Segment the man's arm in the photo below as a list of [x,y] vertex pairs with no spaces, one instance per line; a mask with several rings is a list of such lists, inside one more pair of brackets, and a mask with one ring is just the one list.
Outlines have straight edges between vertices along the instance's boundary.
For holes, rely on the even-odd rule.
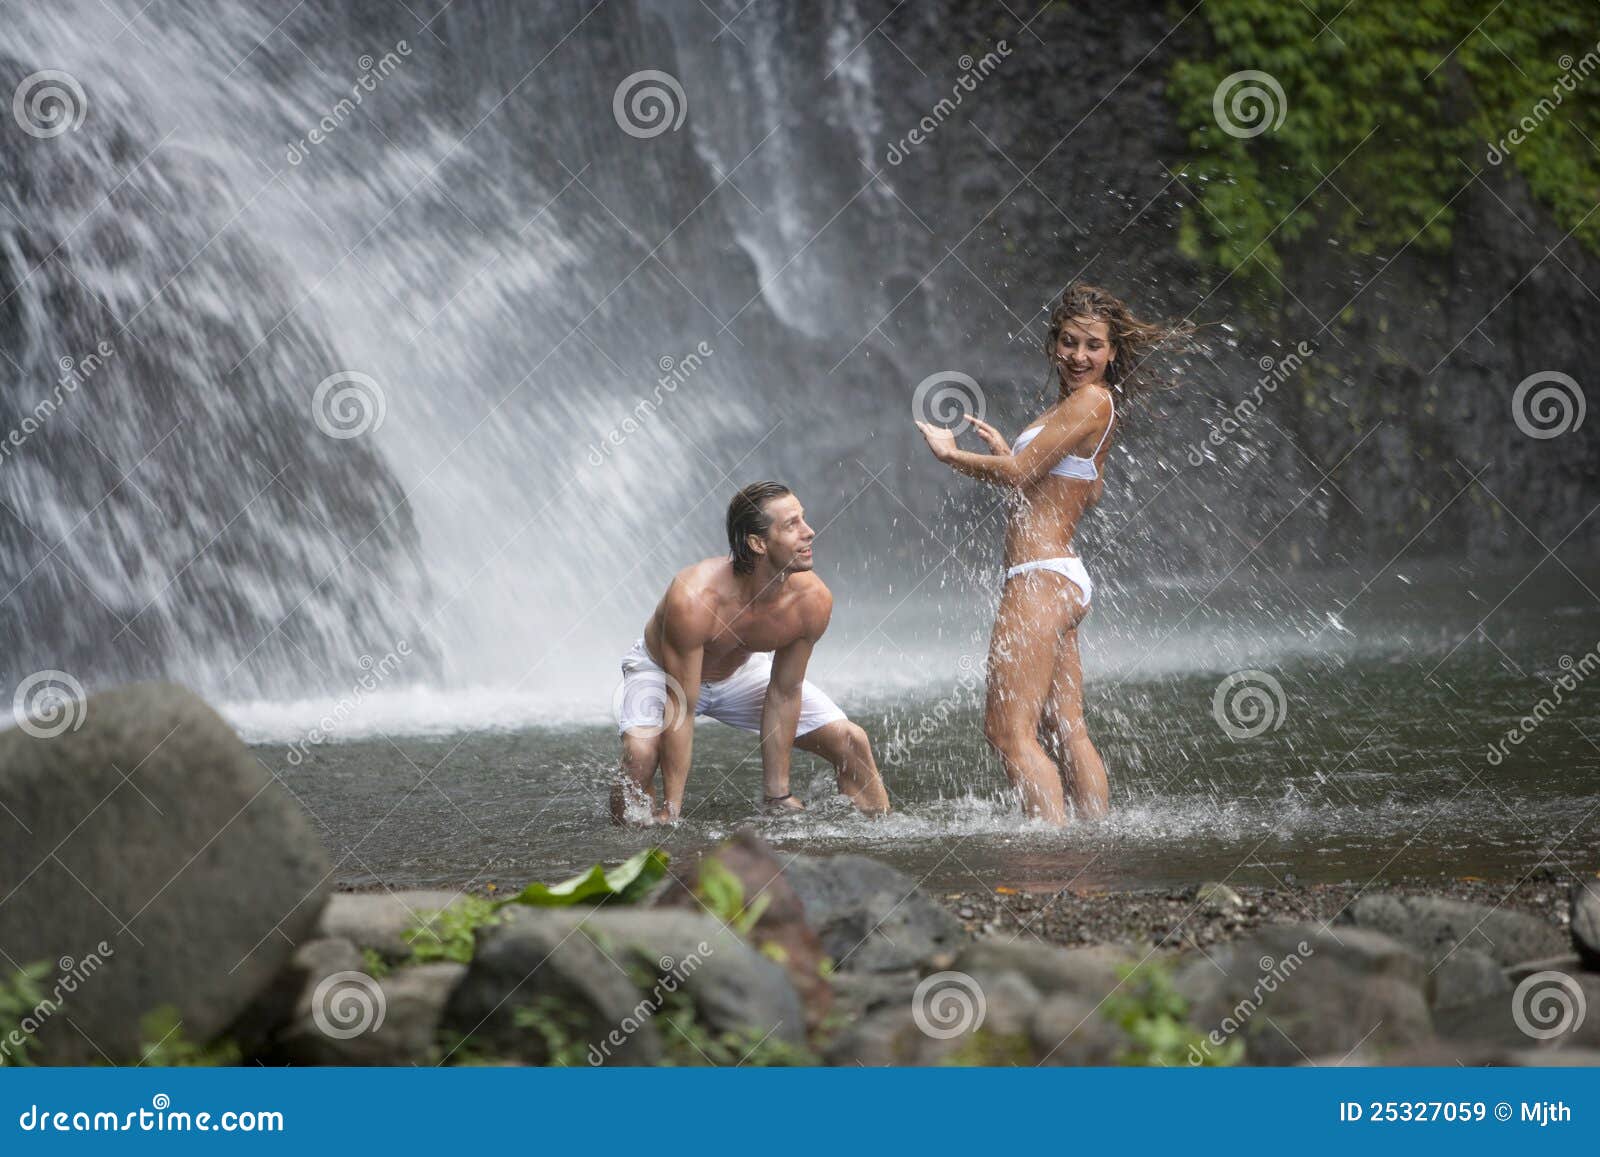
[[804,613],[805,623],[801,636],[775,653],[769,685],[765,699],[761,724],[761,744],[764,792],[769,799],[789,795],[790,762],[802,701],[802,686],[813,647],[825,631],[831,614],[832,598],[826,587],[821,587],[816,597],[809,601]]
[[694,592],[675,579],[666,596],[661,645],[663,666],[668,678],[660,751],[660,765],[663,783],[665,808],[668,818],[678,819],[691,765],[694,724],[700,688],[704,645],[712,616]]

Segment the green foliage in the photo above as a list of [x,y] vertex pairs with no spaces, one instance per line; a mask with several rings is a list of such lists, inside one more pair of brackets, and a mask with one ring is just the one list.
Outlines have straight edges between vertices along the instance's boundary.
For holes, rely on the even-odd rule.
[[1218,1067],[1236,1065],[1243,1056],[1243,1042],[1232,1038],[1220,1047],[1211,1046],[1204,1036],[1187,1023],[1188,1002],[1173,986],[1170,968],[1165,962],[1149,961],[1142,964],[1119,965],[1117,971],[1124,983],[1102,1003],[1100,1013],[1125,1031],[1133,1042],[1118,1059],[1124,1065],[1149,1065]]
[[1032,1042],[1027,1033],[997,1033],[981,1027],[969,1035],[959,1048],[939,1061],[942,1066],[983,1067],[1000,1067],[1033,1065],[1034,1059]]
[[[1553,0],[1537,5],[1502,5],[1489,13],[1449,0],[1416,0],[1409,4],[1346,5],[1343,0],[1209,0],[1199,11],[1210,33],[1206,54],[1174,63],[1167,84],[1192,155],[1177,172],[1198,203],[1185,209],[1178,240],[1182,252],[1274,290],[1284,246],[1304,236],[1329,239],[1356,254],[1394,255],[1404,248],[1435,253],[1448,249],[1461,191],[1474,172],[1493,164],[1491,149],[1527,116],[1537,121],[1523,142],[1502,149],[1561,225],[1600,253],[1600,214],[1589,215],[1600,189],[1600,106],[1600,76],[1569,77],[1573,92],[1557,84],[1566,67],[1596,48],[1597,32],[1591,0]],[[1282,88],[1283,102],[1244,102],[1228,116],[1246,130],[1282,111],[1282,123],[1247,138],[1224,132],[1212,103],[1225,79],[1248,69],[1266,73]],[[1266,86],[1248,81],[1223,93],[1224,111],[1245,88]]]
[[744,886],[741,880],[719,860],[709,856],[701,861],[696,896],[703,907],[716,918],[746,938],[771,903],[771,896],[763,892],[747,907],[744,902]]
[[549,993],[544,993],[516,1009],[513,1015],[514,1024],[535,1031],[543,1038],[547,1051],[546,1065],[557,1067],[576,1067],[587,1063],[587,1049],[582,1039],[588,1027],[584,1017],[565,1001]]
[[611,870],[598,863],[580,875],[553,885],[530,883],[516,896],[497,903],[496,907],[514,903],[545,907],[567,906],[580,903],[610,900],[625,904],[637,902],[666,874],[669,856],[662,848],[653,847],[639,853]]
[[163,1005],[143,1016],[140,1021],[140,1065],[156,1067],[211,1067],[237,1065],[240,1060],[240,1050],[234,1042],[224,1039],[207,1044],[198,1044],[188,1039],[181,1026],[181,1019],[177,1009],[170,1005]]
[[449,907],[437,912],[422,913],[420,922],[404,932],[403,936],[412,947],[412,961],[419,963],[445,960],[468,964],[474,954],[476,929],[502,922],[504,917],[499,911],[499,904],[477,896],[467,895]]
[[390,965],[377,950],[371,947],[366,947],[362,951],[364,971],[375,980],[380,980],[389,975],[392,970]]
[[769,1030],[749,1027],[717,1033],[700,1024],[692,1001],[686,993],[678,992],[665,996],[661,1010],[655,1013],[664,1048],[663,1066],[774,1067],[817,1066],[821,1061],[810,1049],[779,1039]]
[[[22,966],[8,978],[0,978],[0,1042],[4,1042],[7,1050],[0,1059],[3,1063],[24,1066],[32,1065],[26,1053],[32,1042],[32,1034],[23,1029],[22,1025],[44,999],[40,984],[49,973],[49,964],[44,961]],[[20,1043],[13,1043],[10,1036],[14,1031]]]

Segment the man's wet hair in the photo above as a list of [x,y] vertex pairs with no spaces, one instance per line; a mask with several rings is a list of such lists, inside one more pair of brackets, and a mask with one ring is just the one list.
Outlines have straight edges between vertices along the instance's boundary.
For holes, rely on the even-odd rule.
[[753,572],[758,555],[750,548],[749,536],[765,537],[772,527],[772,519],[765,511],[764,506],[773,500],[793,493],[790,487],[780,482],[768,480],[747,485],[736,493],[729,505],[726,522],[729,545],[733,568],[736,573],[748,574]]

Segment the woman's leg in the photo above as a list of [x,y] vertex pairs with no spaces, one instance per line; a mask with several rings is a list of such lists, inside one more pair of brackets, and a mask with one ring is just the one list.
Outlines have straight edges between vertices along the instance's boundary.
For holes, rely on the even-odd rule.
[[1079,817],[1101,817],[1108,811],[1108,787],[1105,767],[1087,732],[1083,712],[1083,686],[1076,623],[1063,631],[1057,649],[1049,701],[1045,713],[1044,726],[1054,753],[1059,760],[1065,789]]
[[1063,589],[1072,586],[1062,575],[1034,570],[1007,581],[1000,601],[990,645],[985,734],[1002,759],[1011,784],[1020,794],[1024,812],[1061,826],[1067,819],[1061,772],[1038,741],[1038,731],[1050,689],[1059,634],[1070,606],[1063,598]]

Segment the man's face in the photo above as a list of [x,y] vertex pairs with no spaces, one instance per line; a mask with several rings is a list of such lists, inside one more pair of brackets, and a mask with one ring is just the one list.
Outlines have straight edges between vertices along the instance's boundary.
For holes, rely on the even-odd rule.
[[763,510],[772,520],[772,525],[764,541],[769,562],[779,572],[799,572],[813,570],[812,543],[816,533],[806,522],[803,509],[798,499],[792,494],[768,501]]

